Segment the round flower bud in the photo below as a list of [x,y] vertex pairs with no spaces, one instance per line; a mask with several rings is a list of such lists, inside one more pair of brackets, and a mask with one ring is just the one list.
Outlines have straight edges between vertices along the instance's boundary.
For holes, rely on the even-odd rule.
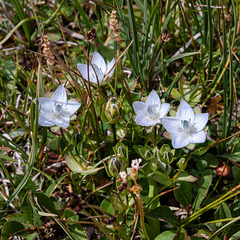
[[109,161],[108,163],[109,171],[112,176],[113,177],[117,177],[119,174],[121,167],[121,162],[116,157],[112,157]]
[[106,105],[105,111],[105,115],[108,122],[109,122],[120,116],[120,104],[117,99],[116,97],[111,97],[108,101]]

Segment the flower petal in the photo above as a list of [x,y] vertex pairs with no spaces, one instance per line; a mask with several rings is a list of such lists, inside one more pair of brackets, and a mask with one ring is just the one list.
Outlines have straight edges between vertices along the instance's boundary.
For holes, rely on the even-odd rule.
[[160,120],[152,120],[148,115],[142,114],[141,115],[137,115],[136,119],[135,117],[135,122],[140,125],[143,126],[154,126],[159,123],[160,123]]
[[62,116],[62,115],[57,119],[55,119],[56,125],[60,127],[65,128],[69,127],[70,118],[68,117]]
[[193,133],[189,138],[191,143],[204,143],[206,140],[206,133],[204,131],[200,131],[196,133]]
[[181,148],[187,146],[190,142],[191,144],[190,138],[185,136],[186,135],[180,134],[176,134],[172,135],[172,146],[175,148]]
[[76,102],[72,101],[68,101],[66,105],[63,106],[62,113],[64,116],[69,117],[77,111],[81,105],[81,103]]
[[53,110],[55,106],[54,105],[54,101],[52,99],[43,97],[39,97],[39,103],[41,111],[51,111],[52,108]]
[[100,84],[101,83],[104,77],[104,75],[102,71],[97,65],[93,64],[93,69],[94,67],[93,74],[95,75],[93,75],[96,80],[96,83],[100,82],[98,83]]
[[190,119],[192,123],[194,120],[194,112],[190,106],[186,101],[182,99],[178,109],[177,112],[177,118],[181,120],[187,120],[188,122]]
[[[87,81],[88,81],[88,68],[86,64],[84,64],[78,63],[77,65],[78,69],[80,72],[83,78]],[[95,83],[97,83],[96,75],[92,67],[93,66],[89,66],[89,74],[90,82]]]
[[102,73],[105,74],[106,74],[106,64],[103,58],[99,53],[95,51],[93,55],[91,63],[92,65],[96,65],[100,70],[101,68]]
[[133,106],[134,110],[137,115],[144,114],[142,115],[146,114],[147,110],[148,107],[146,103],[138,101],[134,101],[136,102],[133,102]]
[[209,114],[207,113],[201,113],[203,114],[199,114],[195,115],[195,117],[192,126],[193,124],[193,126],[196,130],[197,131],[201,131],[206,125],[208,121]]
[[155,107],[160,109],[161,103],[160,99],[158,95],[155,90],[152,90],[148,97],[147,96],[146,104],[149,106],[157,106]]
[[166,116],[170,109],[170,104],[168,103],[163,103],[162,105],[161,103],[161,108],[159,113],[159,117],[160,119]]
[[161,122],[165,129],[169,132],[174,135],[178,135],[182,129],[181,125],[181,121],[178,119],[174,117],[165,117],[161,119]]
[[56,123],[54,119],[55,118],[51,118],[50,115],[45,112],[42,112],[40,116],[39,117],[38,124],[42,126],[52,126],[56,125]]
[[[112,69],[113,65],[114,67],[115,61],[114,57],[111,61],[111,63],[110,61],[107,65],[106,74],[108,74],[108,72],[109,74],[108,78],[111,78],[114,72],[115,68],[115,67]],[[112,70],[110,73],[109,72],[110,70],[113,69]]]
[[54,115],[48,114],[44,112],[40,114],[39,121],[38,120],[39,125],[49,127],[54,126],[56,125],[60,127],[67,128],[69,125],[70,118],[65,116],[61,115],[56,118]]
[[67,95],[64,87],[62,86],[64,85],[60,85],[57,89],[53,94],[51,99],[57,102],[63,103],[67,103]]

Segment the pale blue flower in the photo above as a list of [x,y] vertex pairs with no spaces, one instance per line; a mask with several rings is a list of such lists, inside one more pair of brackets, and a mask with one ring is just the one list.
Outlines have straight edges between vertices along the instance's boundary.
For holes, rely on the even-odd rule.
[[137,115],[135,119],[136,123],[143,126],[153,126],[160,123],[162,118],[166,116],[170,109],[170,104],[166,103],[161,104],[160,98],[159,97],[157,93],[153,90],[149,95],[147,98],[146,102],[143,102],[137,101],[133,103],[133,107]]
[[[106,64],[103,58],[99,53],[95,51],[92,58],[91,63],[91,65],[89,65],[89,79],[91,83],[97,84],[97,83],[101,84],[101,83],[107,74],[109,74],[107,78],[111,78],[114,72],[115,67],[112,67],[115,65],[115,61],[114,57],[106,66]],[[82,76],[85,80],[88,80],[88,68],[87,64],[78,63],[77,66]]]
[[195,115],[193,110],[186,101],[182,100],[177,111],[177,116],[175,117],[164,117],[166,118],[161,119],[161,121],[166,130],[172,134],[172,146],[175,148],[181,148],[186,146],[191,143],[195,144],[196,143],[202,143],[206,141],[206,135],[203,129],[206,125],[208,121],[208,113],[204,113]]
[[44,126],[52,126],[56,125],[60,127],[66,128],[69,126],[70,118],[71,115],[78,110],[81,104],[77,102],[71,101],[67,101],[67,95],[65,89],[61,84],[53,94],[51,98],[40,97],[39,99],[40,111],[39,122],[38,120],[39,125]]

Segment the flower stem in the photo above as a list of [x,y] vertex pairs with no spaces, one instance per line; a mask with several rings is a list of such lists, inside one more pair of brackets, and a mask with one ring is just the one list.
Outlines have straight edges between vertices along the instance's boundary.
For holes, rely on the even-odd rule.
[[145,226],[144,217],[144,213],[142,204],[142,200],[141,200],[140,196],[137,196],[138,207],[140,212],[140,223],[143,233],[143,234],[147,240],[151,240],[150,239],[147,233]]

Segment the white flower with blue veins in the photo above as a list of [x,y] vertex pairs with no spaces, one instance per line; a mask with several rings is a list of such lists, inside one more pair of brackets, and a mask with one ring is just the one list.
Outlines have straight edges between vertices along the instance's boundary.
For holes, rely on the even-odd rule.
[[153,126],[157,124],[161,123],[161,119],[166,116],[170,109],[170,104],[166,103],[162,104],[159,97],[157,93],[153,90],[149,95],[147,98],[146,102],[143,102],[137,101],[133,103],[133,107],[137,115],[135,119],[135,122],[140,125],[145,126]]
[[63,86],[61,84],[53,94],[51,98],[41,97],[39,99],[40,111],[39,122],[38,120],[39,125],[44,126],[50,127],[56,125],[63,128],[67,128],[69,126],[70,118],[71,115],[78,110],[81,104],[77,102],[71,101],[67,101],[67,95],[65,90]]
[[[106,66],[106,64],[103,58],[99,53],[95,51],[92,58],[91,63],[91,65],[89,65],[89,81],[92,83],[97,84],[98,82],[100,85],[107,74],[109,79],[110,78],[111,78],[114,72],[115,66],[114,68],[115,63],[115,59],[113,58]],[[83,78],[88,81],[88,68],[87,64],[78,63],[77,66]]]
[[172,134],[172,146],[175,148],[181,148],[186,146],[191,143],[195,144],[196,143],[204,143],[206,140],[206,135],[203,129],[206,125],[208,121],[208,117],[209,117],[208,113],[203,113],[195,115],[193,110],[185,100],[181,100],[181,102],[177,111],[177,116],[175,117],[166,117],[162,119],[161,120],[162,123],[166,130]]

